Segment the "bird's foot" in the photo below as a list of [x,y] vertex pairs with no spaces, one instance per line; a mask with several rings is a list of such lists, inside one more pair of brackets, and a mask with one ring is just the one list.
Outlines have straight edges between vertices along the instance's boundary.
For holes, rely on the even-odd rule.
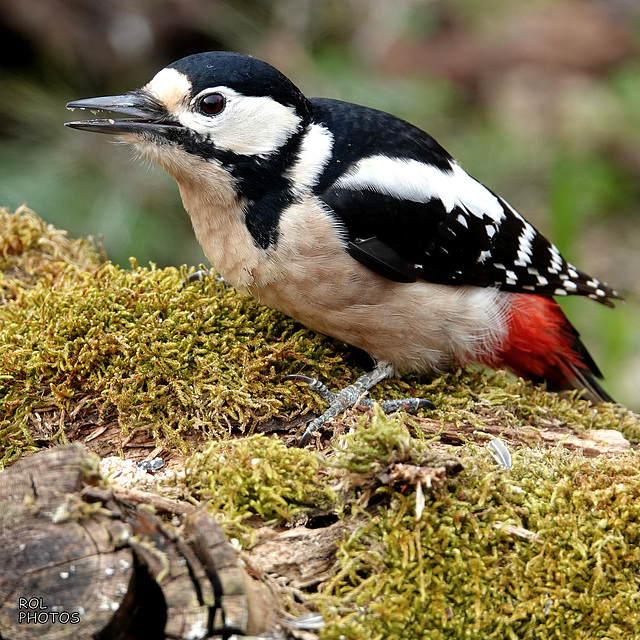
[[206,269],[199,269],[196,271],[187,275],[183,282],[183,287],[184,287],[191,283],[204,280],[214,274],[211,271],[205,268]]
[[[305,446],[315,431],[329,420],[335,417],[351,407],[358,405],[369,408],[373,405],[375,401],[362,397],[378,383],[392,375],[393,369],[390,363],[381,362],[371,371],[357,379],[354,383],[337,392],[332,392],[319,380],[304,375],[296,374],[290,375],[285,378],[304,382],[325,401],[329,404],[329,408],[320,416],[316,418],[308,424],[298,443],[299,448]],[[402,409],[412,413],[421,408],[435,408],[434,404],[429,400],[421,398],[404,398],[406,399],[386,400],[381,402],[380,406],[385,413],[390,413]]]
[[215,282],[223,285],[225,289],[231,288],[233,286],[221,276],[214,272],[210,270],[206,269],[200,269],[190,274],[188,274],[183,282],[183,287],[191,283],[204,280],[209,277],[213,277]]

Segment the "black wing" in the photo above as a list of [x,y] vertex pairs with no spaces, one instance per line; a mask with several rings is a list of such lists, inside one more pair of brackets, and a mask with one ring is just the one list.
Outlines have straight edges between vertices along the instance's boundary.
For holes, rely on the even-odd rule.
[[435,140],[421,130],[389,114],[336,101],[314,99],[317,122],[327,127],[334,135],[334,153],[317,187],[317,193],[341,221],[348,232],[348,251],[358,261],[390,280],[408,282],[422,279],[442,284],[496,286],[505,291],[536,293],[547,296],[584,295],[611,306],[610,298],[621,298],[608,285],[591,277],[564,260],[556,247],[503,200],[464,172]]

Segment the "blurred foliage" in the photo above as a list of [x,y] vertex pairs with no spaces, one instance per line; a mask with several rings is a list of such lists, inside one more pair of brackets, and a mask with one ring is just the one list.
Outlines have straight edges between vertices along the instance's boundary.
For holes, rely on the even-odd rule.
[[585,300],[569,300],[566,308],[607,376],[607,387],[621,402],[640,409],[637,390],[640,383],[640,235],[637,230],[640,165],[640,6],[627,0],[531,0],[509,3],[481,0],[121,0],[0,0],[0,204],[14,208],[25,202],[52,223],[76,236],[101,236],[105,252],[114,262],[127,265],[129,256],[163,265],[198,264],[205,259],[195,240],[174,183],[158,169],[132,159],[130,151],[103,138],[64,129],[65,103],[71,99],[118,93],[140,86],[169,61],[207,49],[232,49],[266,59],[292,78],[308,95],[324,95],[362,103],[392,112],[428,130],[476,177],[502,195],[560,246],[565,255],[585,270],[612,283],[628,300],[613,313]]

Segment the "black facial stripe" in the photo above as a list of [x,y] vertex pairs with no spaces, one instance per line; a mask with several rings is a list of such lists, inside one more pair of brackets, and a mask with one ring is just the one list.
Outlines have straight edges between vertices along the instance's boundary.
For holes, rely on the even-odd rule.
[[296,200],[291,191],[282,190],[268,193],[259,202],[249,201],[245,207],[245,223],[250,233],[257,245],[266,250],[277,243],[279,236],[279,222],[282,212]]
[[257,245],[264,249],[276,243],[278,239],[280,214],[295,201],[293,186],[287,175],[287,170],[296,160],[300,147],[304,130],[297,131],[279,150],[269,155],[243,155],[216,147],[214,143],[200,135],[184,129],[176,129],[167,133],[165,137],[181,147],[185,152],[198,156],[204,160],[216,160],[228,171],[236,181],[240,201],[244,201],[245,221],[248,229]]

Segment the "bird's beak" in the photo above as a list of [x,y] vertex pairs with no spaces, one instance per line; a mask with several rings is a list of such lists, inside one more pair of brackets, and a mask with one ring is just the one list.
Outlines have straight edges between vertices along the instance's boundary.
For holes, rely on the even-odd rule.
[[146,92],[141,90],[118,96],[111,96],[91,98],[73,101],[66,104],[66,108],[70,110],[79,109],[95,112],[108,112],[122,114],[129,117],[114,119],[95,119],[67,122],[65,126],[85,131],[114,134],[134,134],[155,133],[182,126],[177,122],[171,121],[163,105]]

